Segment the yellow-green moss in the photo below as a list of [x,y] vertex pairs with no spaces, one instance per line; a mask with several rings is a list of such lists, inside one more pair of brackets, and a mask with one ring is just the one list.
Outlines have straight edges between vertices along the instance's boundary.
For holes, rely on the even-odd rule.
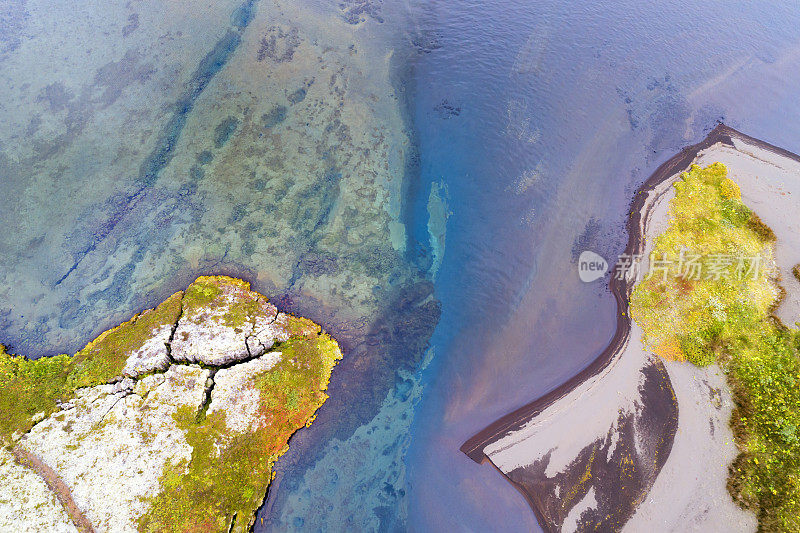
[[12,434],[23,434],[33,426],[33,417],[41,413],[48,415],[55,411],[58,400],[70,392],[67,383],[71,359],[67,354],[31,360],[18,356],[8,354],[3,346],[0,346],[0,442],[10,446]]
[[291,336],[306,336],[321,333],[321,328],[311,320],[301,317],[297,317],[290,315],[285,315],[287,318],[284,326]]
[[174,325],[180,313],[182,293],[178,292],[169,298],[155,309],[147,311],[120,325],[101,334],[73,357],[62,355],[34,360],[8,354],[4,348],[0,349],[0,439],[8,445],[14,433],[22,434],[28,431],[33,424],[32,416],[42,413],[46,416],[55,411],[59,400],[69,400],[78,388],[107,383],[120,376],[129,355],[144,344],[159,327]]
[[631,299],[631,315],[643,329],[646,343],[658,353],[677,351],[681,357],[700,366],[719,361],[733,389],[736,407],[731,420],[740,454],[730,469],[729,491],[740,504],[757,512],[762,531],[800,531],[800,333],[784,326],[770,314],[780,292],[775,281],[775,271],[767,267],[774,254],[775,233],[741,202],[737,186],[727,176],[727,170],[720,162],[703,169],[694,165],[675,186],[676,195],[670,204],[670,222],[666,231],[656,239],[654,250],[657,258],[665,254],[674,258],[682,251],[707,256],[716,254],[743,257],[761,256],[764,264],[757,275],[739,276],[734,267],[730,275],[714,279],[689,280],[672,270],[665,281],[659,274],[637,284]]
[[185,292],[183,300],[183,304],[186,309],[203,307],[212,303],[222,291],[217,282],[217,277],[211,276],[202,276],[189,286]]
[[[149,511],[139,519],[138,530],[143,532],[182,531],[227,531],[235,512],[247,517],[256,508],[264,492],[258,498],[257,489],[263,485],[264,459],[253,444],[252,435],[228,436],[224,412],[218,411],[198,421],[196,411],[188,406],[181,406],[175,416],[176,423],[186,432],[186,440],[192,447],[192,461],[166,465],[161,480],[161,492],[155,495],[148,501]],[[218,453],[218,445],[223,446]]]
[[[204,276],[199,278],[187,289],[183,304],[184,311],[190,315],[197,309],[211,309],[226,306],[226,311],[222,318],[225,324],[232,328],[239,328],[243,331],[249,331],[252,327],[257,316],[263,312],[257,293],[251,292],[249,283],[241,280],[224,276]],[[232,292],[236,297],[231,298]],[[267,300],[261,297],[262,302]]]
[[162,327],[172,327],[177,321],[181,312],[182,291],[174,294],[154,309],[143,312],[132,319],[102,334],[75,355],[70,376],[70,383],[76,388],[96,385],[106,383],[120,376],[127,360],[131,353],[137,350]]
[[277,347],[282,353],[281,360],[271,369],[252,378],[260,393],[259,414],[266,421],[264,426],[252,432],[241,434],[230,432],[225,423],[224,411],[217,411],[208,416],[199,416],[190,408],[182,408],[176,415],[177,424],[186,431],[187,441],[193,448],[191,461],[166,465],[161,480],[162,491],[148,500],[149,510],[139,521],[139,531],[162,531],[169,530],[189,532],[228,531],[234,516],[233,531],[247,531],[271,481],[274,462],[287,450],[289,437],[298,429],[311,423],[315,413],[328,397],[325,393],[332,368],[342,355],[335,341],[327,335],[315,334],[295,337]]
[[[736,197],[731,197],[723,192],[731,187],[725,166],[717,163],[704,169],[694,165],[675,185],[676,195],[670,202],[670,223],[668,229],[656,238],[653,253],[656,258],[668,257],[675,267],[664,280],[662,275],[654,275],[638,284],[631,298],[631,315],[643,329],[648,346],[657,350],[662,346],[679,345],[684,357],[697,364],[707,364],[716,360],[723,345],[715,341],[725,334],[724,329],[741,321],[750,322],[766,315],[778,294],[767,267],[773,255],[772,243],[752,228],[753,213]],[[682,253],[683,257],[700,256],[707,268],[709,257],[732,257],[729,274],[718,279],[707,279],[704,272],[695,280],[676,271]],[[754,256],[762,260],[758,276],[747,275],[746,270],[752,265]]]

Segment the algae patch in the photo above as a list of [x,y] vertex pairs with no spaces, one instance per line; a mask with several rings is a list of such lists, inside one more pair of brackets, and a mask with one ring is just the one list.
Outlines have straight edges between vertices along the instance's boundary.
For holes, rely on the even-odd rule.
[[431,277],[435,278],[442,263],[445,251],[446,228],[448,220],[453,213],[449,209],[448,205],[449,201],[449,193],[445,182],[435,183],[431,183],[431,188],[428,199],[427,207],[429,218],[427,225],[429,236],[430,245],[432,252],[432,264],[429,271]]

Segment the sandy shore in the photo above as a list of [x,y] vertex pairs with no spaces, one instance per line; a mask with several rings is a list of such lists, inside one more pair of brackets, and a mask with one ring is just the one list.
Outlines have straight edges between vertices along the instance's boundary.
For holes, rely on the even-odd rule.
[[[667,362],[666,366],[680,406],[679,426],[670,456],[648,496],[626,527],[629,531],[638,531],[648,526],[671,531],[681,530],[754,531],[757,525],[755,516],[742,510],[732,502],[726,488],[727,467],[737,454],[728,422],[732,408],[731,392],[719,367],[715,365],[702,369],[687,363]],[[699,153],[695,162],[702,167],[718,161],[725,164],[731,178],[740,185],[743,199],[775,233],[777,238],[775,258],[786,294],[774,313],[786,324],[793,324],[800,320],[800,285],[790,271],[800,260],[800,220],[796,215],[800,210],[800,163],[795,156],[740,135],[731,135],[732,145],[720,142]],[[666,202],[659,200],[660,205],[654,211],[653,219],[658,223],[648,228],[648,241],[665,229],[667,219]],[[669,188],[679,178],[675,174],[661,185]],[[674,195],[671,189],[662,199],[667,200]],[[698,476],[697,464],[705,465]]]
[[685,362],[665,362],[679,406],[678,430],[675,434],[670,454],[644,501],[640,503],[632,517],[625,525],[624,531],[634,532],[645,531],[756,531],[756,516],[738,507],[732,500],[726,488],[728,466],[738,454],[728,420],[733,406],[730,390],[725,381],[724,375],[716,364],[702,369]]
[[[728,423],[731,406],[730,392],[718,367],[699,369],[686,363],[662,362],[641,348],[641,329],[627,316],[628,300],[634,281],[611,278],[609,286],[618,303],[618,328],[610,344],[584,371],[549,393],[498,420],[468,440],[460,449],[478,463],[488,459],[524,494],[545,530],[582,530],[593,527],[635,530],[646,528],[670,531],[680,529],[750,531],[756,528],[756,517],[737,508],[726,491],[727,468],[737,452]],[[791,277],[791,267],[800,261],[800,248],[792,237],[797,235],[800,181],[789,177],[800,173],[800,157],[719,124],[702,142],[688,147],[660,166],[635,194],[630,211],[626,254],[647,254],[654,236],[666,230],[668,220],[667,203],[674,194],[671,184],[693,163],[706,165],[718,160],[728,166],[731,177],[741,185],[743,199],[775,232],[778,239],[776,258],[788,294],[775,313],[789,325],[800,317],[800,284]],[[670,412],[663,391],[668,390],[675,404],[676,430],[669,430]],[[643,376],[660,366],[664,379],[644,386]],[[626,440],[634,443],[628,455],[613,461],[612,454]],[[596,467],[598,452],[607,453],[602,469]],[[624,418],[633,423],[626,431]]]

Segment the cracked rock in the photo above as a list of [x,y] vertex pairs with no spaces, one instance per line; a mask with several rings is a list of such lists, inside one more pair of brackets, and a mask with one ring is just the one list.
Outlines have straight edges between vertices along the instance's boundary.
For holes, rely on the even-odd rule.
[[172,332],[172,325],[167,324],[162,326],[137,350],[132,353],[128,358],[122,373],[124,377],[133,378],[143,374],[155,371],[163,371],[167,369],[169,365],[169,354],[167,350],[167,344]]
[[265,343],[248,345],[247,339],[258,326],[262,328],[272,322],[277,314],[277,309],[264,298],[256,293],[249,291],[246,284],[229,281],[217,281],[204,286],[202,278],[188,289],[184,302],[184,309],[173,338],[171,348],[173,360],[180,362],[198,362],[210,365],[221,366],[261,355],[268,348]]
[[[214,509],[215,487],[204,486],[215,471],[241,472],[261,460],[250,483],[255,494],[269,486],[275,451],[285,447],[292,433],[309,422],[326,397],[327,376],[311,374],[308,380],[299,382],[276,367],[283,355],[276,345],[302,335],[309,362],[320,364],[328,376],[342,353],[314,322],[282,313],[242,281],[221,276],[200,278],[184,292],[175,294],[164,304],[102,334],[80,352],[77,384],[32,418],[37,423],[11,435],[18,463],[0,449],[0,531],[70,531],[88,530],[130,533],[141,527],[163,531],[173,525],[141,526],[161,516],[180,494],[209,495],[209,502],[193,500],[201,511],[213,513],[220,531],[229,530],[231,513],[247,512],[237,530],[246,532],[261,501],[259,496],[230,509]],[[275,420],[272,403],[273,393],[290,402],[293,393],[305,399],[295,413],[290,406],[281,415],[297,418]],[[234,475],[232,483],[244,482]]]
[[20,446],[36,455],[58,472],[71,491],[72,496],[97,531],[135,532],[136,519],[146,510],[145,498],[159,490],[159,480],[167,461],[189,460],[192,450],[174,417],[181,406],[188,406],[195,411],[202,402],[209,371],[194,365],[172,365],[165,374],[145,377],[136,384],[136,394],[125,395],[119,384],[102,385],[79,390],[74,409],[62,411],[38,424],[20,440]]
[[252,431],[265,424],[258,412],[260,394],[255,382],[255,377],[271,368],[280,361],[281,352],[272,352],[255,359],[227,368],[219,370],[214,377],[214,386],[208,411],[209,415],[216,411],[222,410],[226,412],[226,424],[232,432],[244,433]]

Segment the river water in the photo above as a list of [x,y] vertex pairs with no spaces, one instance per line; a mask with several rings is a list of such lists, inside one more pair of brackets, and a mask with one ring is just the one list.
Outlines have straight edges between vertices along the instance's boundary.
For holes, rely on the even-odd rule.
[[[800,12],[789,4],[755,5],[742,2],[702,2],[690,8],[685,2],[456,2],[430,2],[419,8],[440,37],[441,47],[416,62],[414,104],[425,179],[447,183],[453,214],[448,223],[446,254],[435,285],[444,312],[431,342],[437,353],[423,380],[425,394],[415,413],[412,443],[408,454],[409,526],[414,530],[528,531],[537,527],[522,498],[488,465],[479,466],[452,452],[471,435],[500,416],[547,392],[579,371],[603,349],[613,333],[615,305],[602,286],[580,283],[572,262],[575,249],[592,249],[611,259],[627,239],[621,230],[633,191],[663,161],[685,145],[697,142],[719,121],[793,151],[800,151],[800,102],[794,97],[800,63]],[[462,108],[459,116],[444,120],[433,110],[442,99]]]
[[627,204],[639,183],[675,151],[702,138],[718,121],[795,152],[800,150],[800,12],[789,3],[705,2],[689,8],[682,2],[351,1],[171,3],[16,2],[0,5],[0,64],[4,123],[0,127],[0,221],[6,229],[0,240],[0,341],[32,357],[77,350],[95,335],[186,285],[196,274],[219,272],[243,276],[285,308],[318,320],[340,337],[347,356],[332,378],[331,396],[313,425],[294,436],[255,530],[531,531],[538,527],[524,500],[493,468],[473,463],[457,449],[472,433],[572,377],[604,348],[615,327],[614,301],[601,284],[581,284],[574,267],[575,252],[589,248],[610,259],[622,248]]

